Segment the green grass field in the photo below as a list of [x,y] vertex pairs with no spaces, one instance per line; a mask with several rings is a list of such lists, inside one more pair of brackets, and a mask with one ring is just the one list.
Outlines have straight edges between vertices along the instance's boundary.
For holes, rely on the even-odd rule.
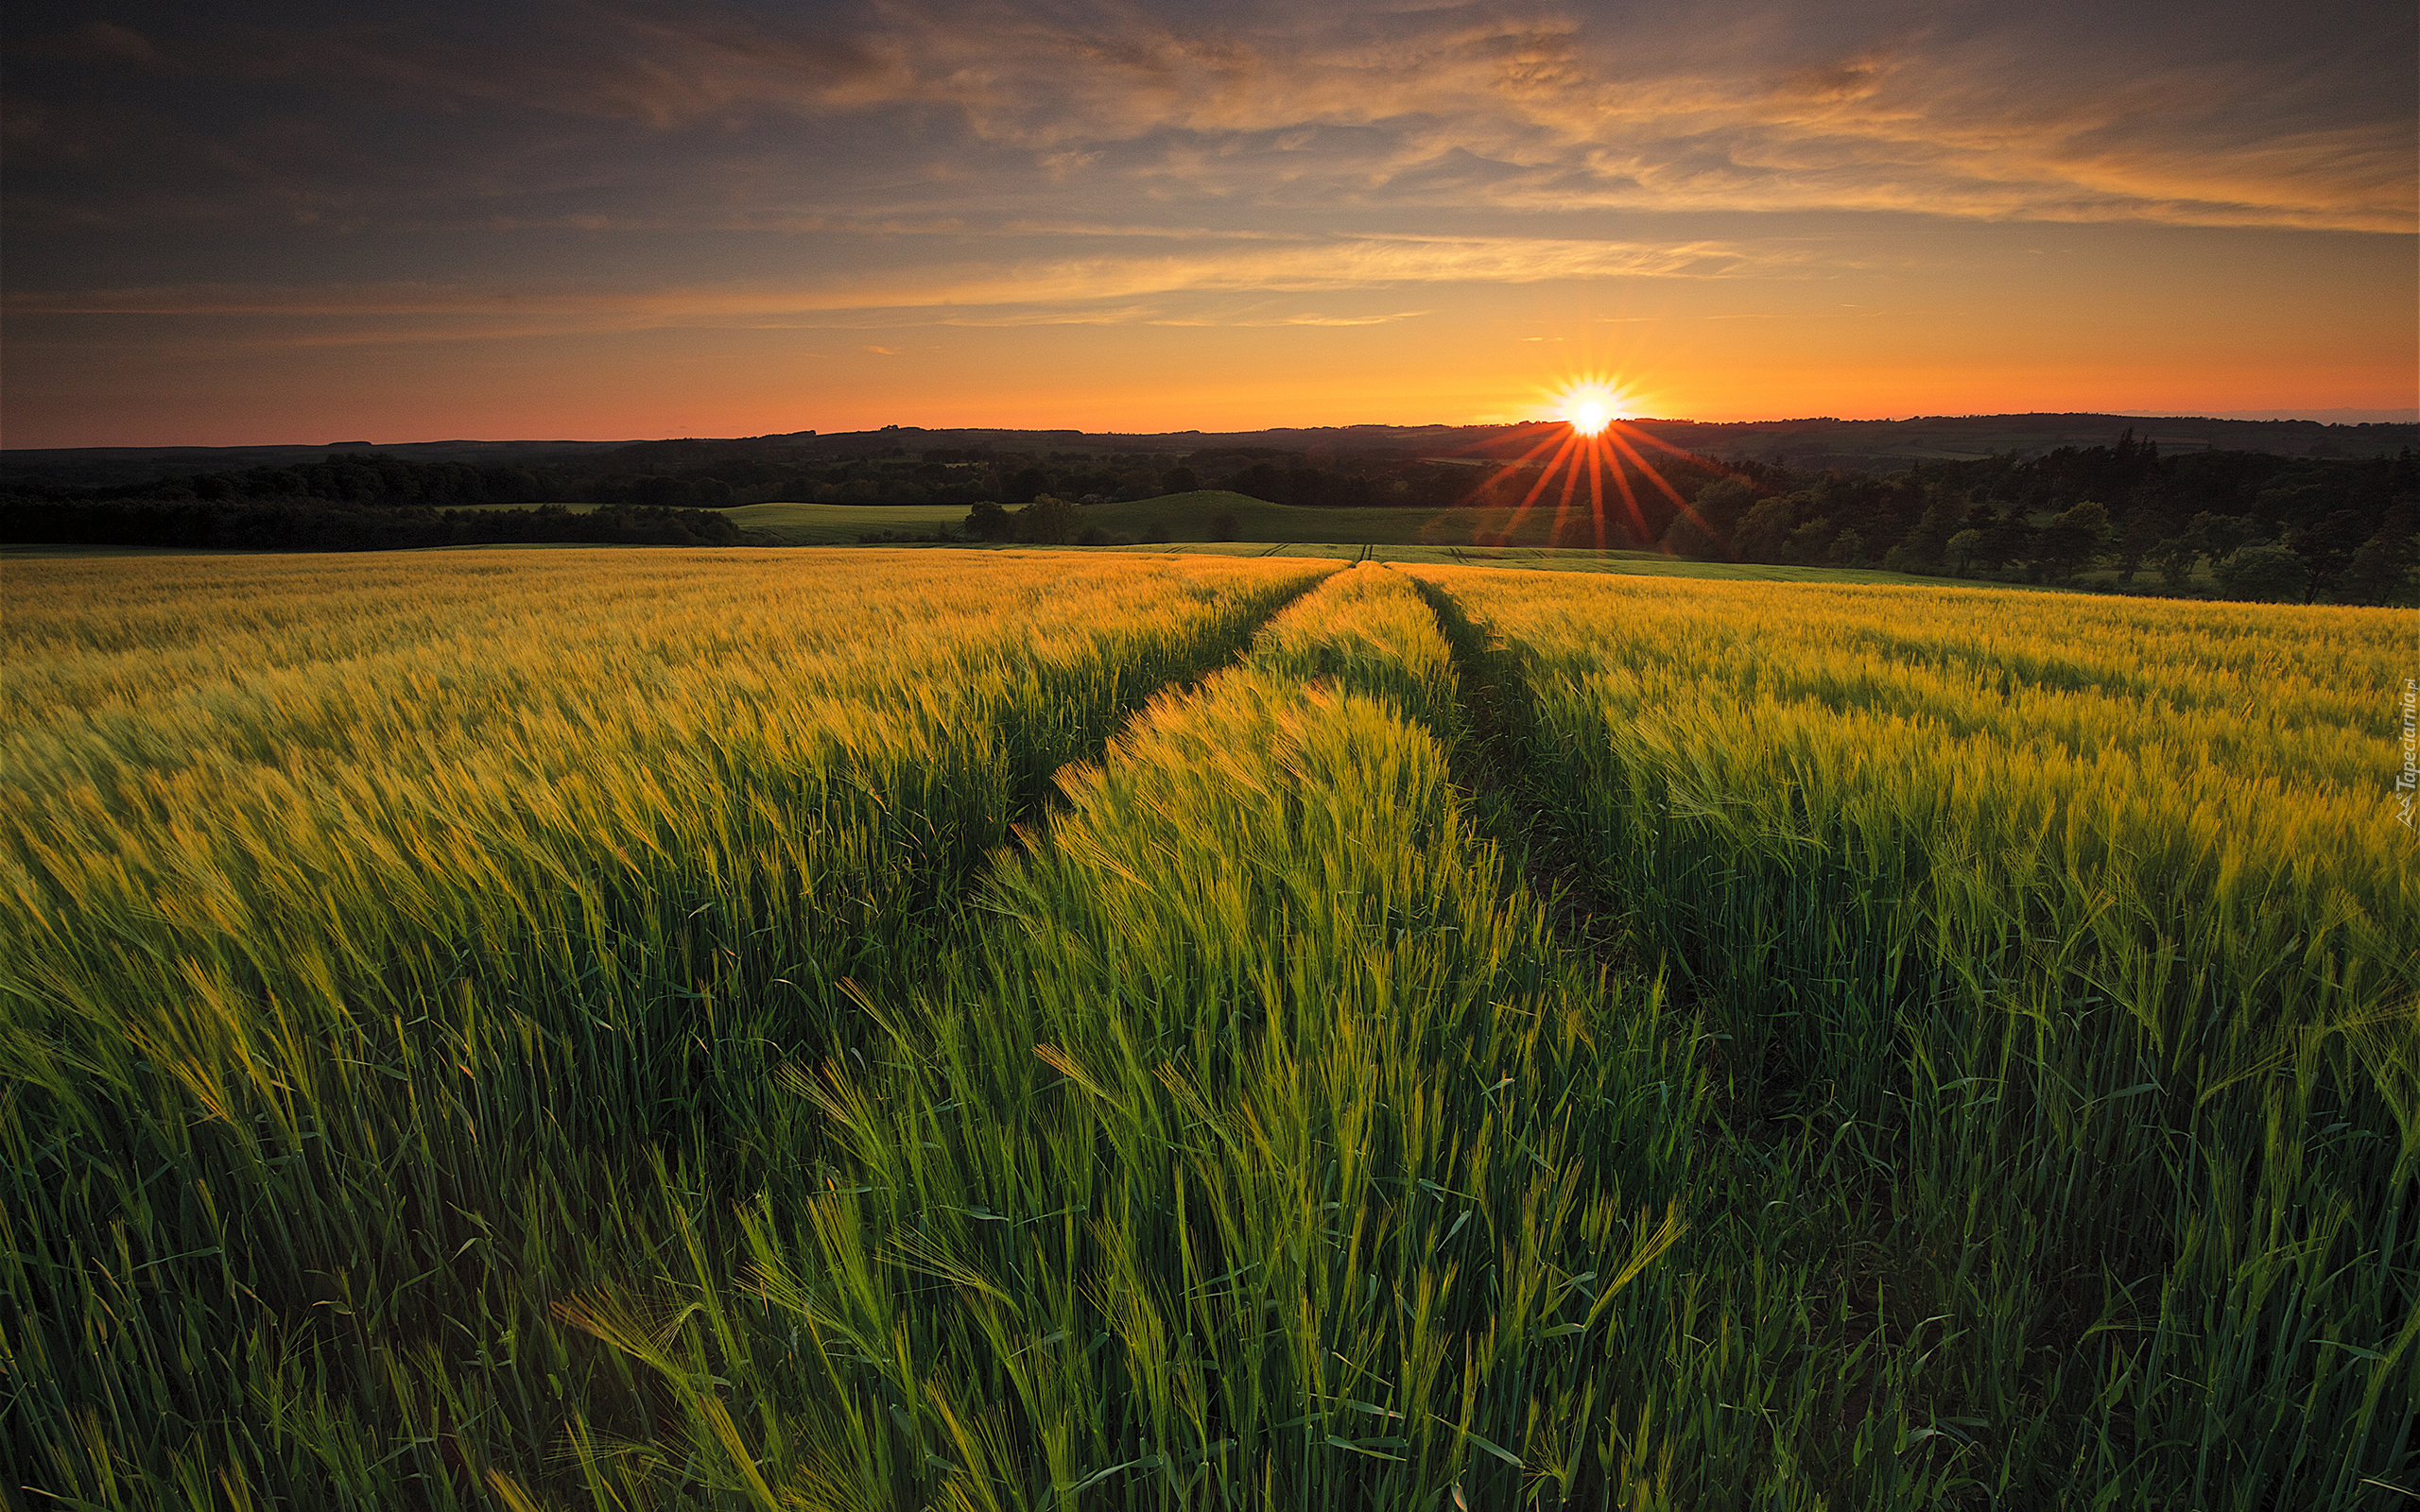
[[28,1503],[99,1508],[1755,1508],[2371,1509],[2420,1492],[2420,846],[2394,816],[2397,698],[2420,614],[1806,582],[1295,556],[1205,550],[544,550],[329,556],[11,558],[1,790],[0,1461]]
[[762,539],[788,545],[854,544],[864,535],[889,531],[908,535],[958,529],[969,512],[963,506],[886,505],[821,505],[805,503],[769,503],[736,507],[721,511],[751,532],[763,532]]
[[[1084,506],[1080,515],[1085,525],[1141,541],[1156,529],[1180,541],[1210,541],[1217,518],[1233,515],[1239,539],[1264,543],[1348,541],[1354,544],[1416,545],[1431,538],[1468,541],[1475,532],[1512,533],[1514,544],[1546,545],[1552,540],[1553,510],[1533,510],[1513,528],[1511,510],[1334,509],[1290,507],[1223,490],[1202,490],[1139,501]],[[853,544],[860,535],[886,530],[916,534],[961,524],[968,511],[959,506],[873,506],[772,503],[736,507],[721,511],[744,526],[782,544]]]

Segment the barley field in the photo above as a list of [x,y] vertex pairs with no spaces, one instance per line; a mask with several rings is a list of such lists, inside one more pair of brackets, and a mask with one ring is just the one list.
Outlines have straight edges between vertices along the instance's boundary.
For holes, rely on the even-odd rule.
[[2066,594],[1699,580],[1205,555],[661,550],[39,561],[10,566],[0,926],[0,1456],[25,1504],[112,1507],[887,1508],[2389,1508],[2420,1492],[2420,886],[2389,792],[2417,618],[2407,611],[2116,603]]

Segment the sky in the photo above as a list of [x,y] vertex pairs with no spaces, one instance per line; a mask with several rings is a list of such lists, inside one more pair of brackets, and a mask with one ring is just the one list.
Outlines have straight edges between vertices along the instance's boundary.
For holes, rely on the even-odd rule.
[[13,0],[0,19],[7,145],[0,197],[0,443],[16,447],[744,435],[903,424],[1148,431],[1548,417],[1576,384],[1603,387],[1629,414],[1709,420],[2061,411],[2410,418],[2420,389],[2420,23],[2408,0],[2259,3],[1600,4],[721,3]]

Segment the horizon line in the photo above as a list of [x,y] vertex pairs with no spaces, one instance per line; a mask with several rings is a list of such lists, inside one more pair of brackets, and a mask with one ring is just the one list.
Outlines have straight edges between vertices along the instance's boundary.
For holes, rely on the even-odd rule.
[[[1565,422],[1556,417],[1537,417],[1529,420],[1407,423],[1370,421],[1319,425],[1273,425],[1223,429],[1117,430],[973,424],[943,425],[896,424],[835,431],[809,429],[742,436],[458,437],[404,440],[374,440],[107,443],[68,446],[11,446],[0,441],[0,455],[47,452],[181,452],[290,449],[325,450],[468,445],[634,445],[689,441],[726,441],[874,436],[893,431],[938,435],[975,433],[1044,437],[1155,438],[1190,436],[1227,437],[1311,432],[1510,430]],[[2176,421],[2235,424],[2308,424],[2329,429],[2420,425],[2420,408],[2315,407],[2299,415],[2255,409],[2216,414],[2140,409],[1992,411],[1855,418],[1817,415],[1711,421],[1671,416],[1624,416],[1624,423],[1723,427],[1821,424],[1877,425],[1999,419],[2099,419]]]

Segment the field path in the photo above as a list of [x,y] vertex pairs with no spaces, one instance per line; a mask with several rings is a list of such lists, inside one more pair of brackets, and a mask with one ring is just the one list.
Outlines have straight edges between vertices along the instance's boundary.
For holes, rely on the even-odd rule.
[[812,1198],[775,1198],[745,1220],[744,1248],[773,1318],[750,1324],[711,1269],[666,1300],[704,1310],[656,1367],[691,1409],[693,1459],[732,1464],[708,1401],[693,1394],[706,1345],[747,1357],[802,1325],[824,1340],[789,1400],[805,1421],[753,1452],[768,1484],[861,1506],[917,1506],[1001,1484],[1030,1507],[1065,1505],[1082,1490],[1114,1505],[1276,1504],[1375,1508],[1431,1504],[1460,1485],[1472,1504],[1501,1504],[1545,1475],[1584,1501],[1601,1482],[1584,1413],[1621,1298],[1678,1239],[1692,1071],[1653,1002],[1559,948],[1448,781],[1447,751],[1462,727],[1450,655],[1432,614],[1402,574],[1373,564],[1344,570],[1268,624],[1239,665],[1153,701],[1097,764],[1062,774],[1067,803],[1025,852],[1005,857],[978,892],[990,926],[942,962],[933,991],[867,1003],[892,1037],[871,1068],[833,1062],[801,1083],[842,1147]]

